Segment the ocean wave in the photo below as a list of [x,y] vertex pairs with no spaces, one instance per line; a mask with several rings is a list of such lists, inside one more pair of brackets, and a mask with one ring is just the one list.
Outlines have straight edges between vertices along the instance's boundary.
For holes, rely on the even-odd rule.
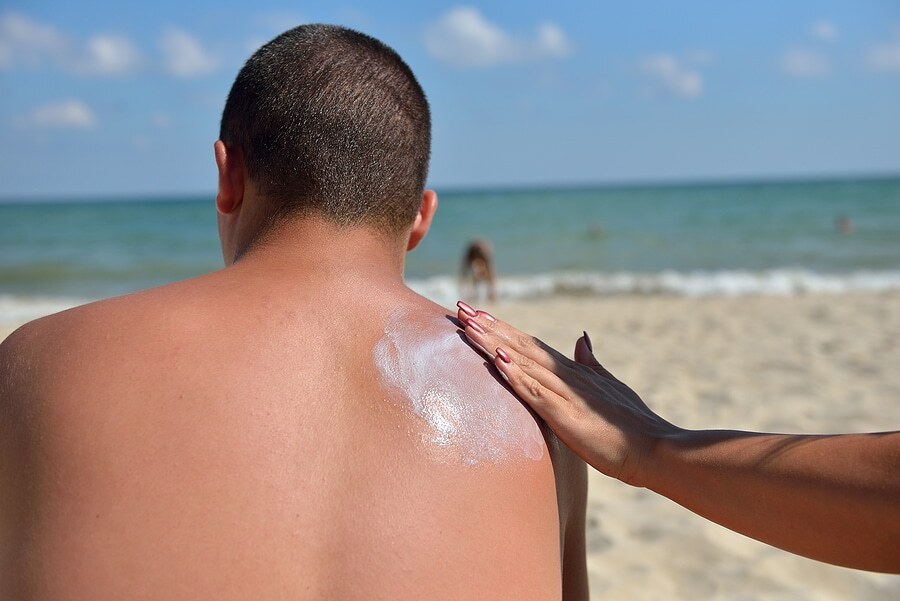
[[[777,269],[757,272],[746,271],[686,272],[666,271],[655,273],[620,272],[616,273],[559,273],[506,277],[498,279],[497,293],[499,300],[520,300],[545,298],[555,296],[666,295],[691,297],[767,295],[788,296],[806,294],[835,294],[900,290],[900,271],[859,271],[847,273],[821,273],[800,269]],[[449,276],[437,276],[431,278],[406,282],[412,289],[438,303],[447,306],[454,304],[459,293],[456,279]]]
[[[693,297],[769,295],[788,296],[807,294],[840,294],[858,292],[880,292],[900,290],[900,271],[860,271],[845,273],[822,273],[801,269],[777,269],[757,272],[747,271],[685,272],[667,271],[655,273],[620,272],[616,273],[553,273],[499,278],[496,291],[500,300],[528,300],[555,297],[584,297],[618,295],[661,295]],[[85,303],[91,299],[71,297],[0,295],[0,327],[10,327]],[[460,296],[455,276],[436,276],[431,278],[407,280],[407,284],[416,292],[444,306],[451,307]]]

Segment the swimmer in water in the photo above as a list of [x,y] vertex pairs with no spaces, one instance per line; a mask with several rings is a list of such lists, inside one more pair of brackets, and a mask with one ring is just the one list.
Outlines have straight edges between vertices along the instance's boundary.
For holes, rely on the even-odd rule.
[[835,228],[838,233],[843,234],[849,234],[853,233],[854,229],[854,224],[850,217],[845,215],[841,216],[835,220]]

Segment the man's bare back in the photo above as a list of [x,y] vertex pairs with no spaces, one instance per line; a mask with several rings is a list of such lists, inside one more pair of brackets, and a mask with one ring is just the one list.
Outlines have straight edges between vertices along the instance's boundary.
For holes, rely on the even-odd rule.
[[25,325],[0,346],[0,599],[517,599],[582,598],[586,596],[584,544],[585,466],[551,438],[547,446],[535,420],[463,341],[445,310],[412,293],[402,281],[404,257],[426,235],[437,206],[436,194],[424,189],[431,140],[428,102],[409,68],[394,51],[364,34],[333,26],[304,25],[284,33],[259,49],[240,70],[226,102],[214,155],[219,177],[215,206],[226,269],[195,279],[78,308]]
[[[498,383],[474,353],[460,354],[455,381],[484,396],[447,400],[471,414],[442,430],[386,379],[375,350],[389,339],[401,355],[418,350],[395,335],[415,323],[424,338],[457,335],[446,311],[413,294],[371,259],[376,251],[347,236],[344,248],[329,234],[330,255],[255,253],[225,270],[196,279],[51,316],[17,331],[2,347],[3,547],[18,544],[3,572],[6,590],[26,598],[238,598],[545,599],[557,597],[561,587],[560,518],[566,535],[579,528],[577,508],[558,507],[551,457],[528,411]],[[554,448],[563,486],[580,486],[576,461]],[[465,421],[485,416],[484,398],[508,423],[488,424]],[[583,570],[584,556],[569,552],[567,571]]]

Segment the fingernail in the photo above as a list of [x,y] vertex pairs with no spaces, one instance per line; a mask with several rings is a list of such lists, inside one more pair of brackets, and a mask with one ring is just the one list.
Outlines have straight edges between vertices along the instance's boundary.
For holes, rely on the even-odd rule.
[[480,334],[485,334],[485,331],[478,323],[471,319],[467,319],[466,323],[471,329]]
[[584,338],[590,352],[593,353],[593,348],[591,340],[587,332],[583,331]]
[[493,323],[494,322],[496,322],[496,318],[493,317],[490,313],[483,311],[479,311],[478,313],[489,321]]
[[457,301],[457,307],[461,310],[467,315],[471,317],[475,317],[477,315],[477,311],[463,301]]
[[497,348],[496,351],[497,356],[500,357],[500,358],[503,362],[508,364],[511,363],[511,359],[509,355],[501,348]]

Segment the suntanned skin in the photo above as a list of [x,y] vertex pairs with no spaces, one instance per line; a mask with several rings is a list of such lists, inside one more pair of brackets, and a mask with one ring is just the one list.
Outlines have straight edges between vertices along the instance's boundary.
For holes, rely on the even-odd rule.
[[[257,241],[265,205],[245,179],[242,163],[218,144],[220,229],[227,268],[206,276],[70,310],[23,326],[0,347],[0,599],[550,599],[587,597],[584,549],[585,472],[583,464],[552,439],[540,462],[521,456],[473,465],[436,459],[423,449],[422,422],[380,384],[371,351],[398,307],[414,314],[442,316],[448,312],[411,292],[402,282],[403,255],[426,233],[437,200],[427,191],[419,215],[404,239],[393,240],[366,228],[338,228],[312,216],[288,222]],[[473,352],[471,365],[461,365],[461,377],[481,379],[485,390],[502,385]]]

